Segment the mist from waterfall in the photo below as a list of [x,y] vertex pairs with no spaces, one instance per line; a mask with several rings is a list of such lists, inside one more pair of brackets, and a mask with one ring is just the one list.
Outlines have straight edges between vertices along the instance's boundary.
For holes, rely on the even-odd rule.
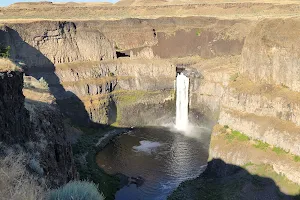
[[183,74],[181,73],[177,75],[176,82],[176,122],[175,126],[177,130],[184,131],[186,131],[188,128],[189,120],[188,122],[188,117],[189,97],[189,78]]

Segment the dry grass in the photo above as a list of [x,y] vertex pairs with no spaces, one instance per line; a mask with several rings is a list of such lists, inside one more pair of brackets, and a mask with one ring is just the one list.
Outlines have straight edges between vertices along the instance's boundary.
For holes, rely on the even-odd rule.
[[9,71],[20,71],[21,69],[17,66],[10,60],[5,58],[0,58],[0,72]]
[[162,17],[177,17],[198,16],[215,17],[231,19],[245,18],[248,19],[273,18],[283,17],[282,18],[299,16],[299,0],[275,0],[266,1],[253,0],[249,2],[244,0],[242,1],[228,0],[224,1],[218,0],[211,1],[205,0],[186,0],[176,1],[153,0],[152,1],[130,0],[126,1],[122,1],[114,5],[112,4],[74,4],[70,3],[66,4],[24,4],[7,7],[0,7],[0,21],[5,23],[26,22],[41,20],[112,20],[130,18],[147,18],[152,19]]
[[230,87],[235,90],[231,90],[237,93],[245,93],[253,95],[258,95],[263,96],[271,100],[275,99],[276,98],[280,98],[286,101],[287,102],[295,103],[295,104],[299,103],[300,97],[300,92],[291,91],[290,89],[282,85],[283,86],[269,84],[259,83],[255,83],[251,81],[245,77],[241,76],[240,76],[233,82],[231,82]]
[[55,101],[56,100],[54,96],[48,92],[38,91],[34,89],[23,89],[23,93],[26,99],[26,103],[27,102],[31,100],[37,102],[42,102],[50,104],[53,104]]
[[155,6],[160,5],[173,5],[192,4],[214,4],[233,3],[243,3],[247,2],[258,3],[267,3],[286,4],[296,4],[300,2],[297,0],[253,0],[249,1],[241,0],[215,0],[146,0],[148,1],[140,0],[120,0],[120,1],[115,4],[117,5],[136,6],[140,6],[151,5]]
[[11,200],[40,200],[45,199],[45,192],[43,188],[39,185],[33,176],[28,173],[25,167],[25,163],[26,159],[24,154],[19,154],[11,153],[5,157],[0,159],[0,199]]

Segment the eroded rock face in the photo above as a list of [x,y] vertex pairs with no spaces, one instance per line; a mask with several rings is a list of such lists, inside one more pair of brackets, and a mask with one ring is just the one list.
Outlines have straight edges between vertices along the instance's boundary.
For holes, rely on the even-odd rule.
[[[210,155],[215,158],[221,158],[225,161],[238,165],[243,165],[248,162],[261,163],[271,165],[276,172],[284,175],[294,182],[299,184],[298,163],[291,159],[290,156],[300,155],[300,150],[299,145],[300,139],[299,135],[300,127],[299,101],[300,97],[299,70],[299,49],[295,44],[299,43],[299,36],[300,31],[299,27],[300,21],[296,19],[270,19],[259,22],[247,37],[243,48],[239,73],[228,85],[225,89],[220,104],[220,113],[218,122],[223,126],[228,126],[233,130],[241,132],[249,137],[250,142],[244,142],[241,146],[235,145],[224,144],[222,136],[213,137],[210,151]],[[252,145],[256,140],[265,143],[272,148],[267,153]],[[281,149],[286,157],[282,155],[277,155],[271,150],[274,147]],[[245,150],[239,150],[242,145]]]
[[214,58],[213,59],[201,60],[197,63],[189,67],[194,67],[200,75],[200,77],[190,79],[190,102],[189,104],[190,108],[197,111],[211,120],[215,122],[218,121],[221,101],[227,88],[231,78],[237,71],[238,66],[239,62],[239,56],[230,57]]
[[22,143],[33,137],[31,123],[29,119],[29,115],[28,111],[24,107],[24,102],[25,98],[22,93],[23,83],[23,73],[19,72],[0,72],[0,111],[1,109],[0,116],[0,141],[10,144]]
[[[49,85],[52,92],[64,111],[68,98],[74,106],[65,111],[72,116],[81,116],[80,120],[85,122],[91,120],[96,123],[105,124],[110,120],[105,119],[107,102],[113,92],[117,90],[144,90],[148,91],[169,90],[173,89],[176,75],[175,66],[170,62],[157,57],[169,58],[198,55],[209,58],[219,56],[240,54],[244,39],[248,32],[245,28],[251,22],[243,20],[220,20],[213,18],[192,18],[182,18],[137,19],[128,19],[112,21],[52,22],[43,22],[23,24],[13,24],[3,28],[2,34],[4,43],[12,45],[12,55],[16,58],[23,60],[29,67],[26,72],[37,79],[44,78]],[[200,84],[199,95],[193,96],[192,108],[201,107],[202,112],[210,113],[215,120],[219,105],[219,100],[223,93],[222,80],[213,79],[208,75],[208,80]],[[126,60],[119,59],[115,63],[116,50],[128,50],[133,58]],[[93,67],[83,62],[92,62]],[[237,28],[244,30],[237,32]],[[59,65],[66,65],[60,69]],[[77,63],[81,60],[82,64]],[[75,110],[83,110],[78,112]]]
[[[125,104],[136,102],[138,104],[148,98],[147,104],[154,104],[163,102],[165,98],[171,95],[169,91],[174,89],[174,80],[176,76],[175,66],[170,62],[159,59],[150,60],[136,59],[122,59],[100,62],[89,62],[73,63],[57,65],[55,73],[50,76],[59,78],[61,84],[65,91],[53,91],[63,95],[55,95],[63,97],[58,99],[63,111],[74,118],[81,118],[78,122],[85,122],[90,121],[95,124],[102,125],[110,124],[116,121],[116,116],[118,112],[123,113],[134,110],[134,104],[128,107],[126,111],[122,108],[117,110],[117,104],[122,104],[123,100]],[[151,96],[154,91],[163,93],[165,95],[158,96],[154,102]],[[67,96],[68,92],[75,94],[71,98]],[[120,102],[119,98],[123,95],[125,96]],[[55,81],[51,82],[55,88]],[[136,122],[131,125],[137,125]],[[144,97],[140,102],[140,98]],[[52,81],[52,78],[47,79]]]
[[[52,187],[58,187],[70,181],[78,178],[78,176],[73,158],[72,148],[70,143],[67,142],[65,129],[63,121],[64,118],[58,108],[54,105],[50,105],[46,103],[36,102],[27,100],[25,104],[26,107],[29,111],[30,115],[30,119],[33,125],[33,129],[34,133],[37,138],[34,142],[36,145],[31,147],[27,145],[30,152],[34,155],[33,158],[39,160],[40,167],[42,168],[44,173],[42,174],[46,179],[47,183]],[[40,152],[37,155],[36,152]]]
[[[245,166],[246,163],[263,164],[270,165],[276,173],[280,174],[284,174],[288,179],[298,184],[300,183],[299,181],[300,173],[298,169],[300,164],[291,159],[289,154],[277,154],[269,149],[260,149],[255,147],[252,142],[244,142],[236,140],[232,142],[228,142],[224,133],[220,133],[217,131],[213,131],[212,135],[210,152],[209,153],[211,157],[216,158],[221,158],[224,162],[240,166]],[[276,133],[271,133],[282,137],[282,132],[278,132]],[[246,125],[241,121],[241,127]],[[284,142],[290,143],[292,141],[290,140]],[[216,125],[215,130],[218,129]],[[293,146],[292,142],[290,146]],[[254,128],[254,132],[256,131]]]
[[254,28],[246,39],[242,54],[242,61],[240,68],[240,72],[246,75],[251,80],[255,82],[275,84],[279,85],[281,84],[288,87],[292,90],[300,92],[299,63],[299,48],[297,44],[299,43],[300,23],[299,19],[275,19],[273,20],[264,20],[261,22]]
[[199,55],[205,58],[210,58],[218,56],[231,55],[239,55],[242,49],[244,41],[236,39],[227,39],[219,38],[219,34],[215,32],[207,30],[192,29],[188,31],[184,30],[175,31],[174,35],[168,35],[164,33],[158,33],[158,44],[153,47],[154,54],[159,56],[163,58],[176,57],[182,57],[190,55]]
[[73,160],[71,145],[66,140],[66,134],[64,129],[62,116],[57,108],[46,103],[31,101],[26,103],[26,109],[24,105],[25,98],[22,92],[23,84],[23,72],[0,72],[0,79],[0,138],[2,145],[18,145],[27,152],[30,159],[28,162],[29,167],[32,173],[36,174],[37,176],[45,178],[47,185],[51,187],[57,187],[62,185],[73,179],[77,179],[77,174]]
[[78,61],[114,59],[116,56],[114,48],[111,42],[97,29],[93,29],[77,28],[76,24],[71,22],[40,22],[38,23],[16,24],[4,27],[1,31],[1,43],[4,45],[10,45],[12,49],[11,54],[12,58],[22,60],[29,67],[53,67],[53,64],[64,63]]
[[224,97],[222,99],[222,106],[219,121],[220,124],[227,125],[231,127],[235,130],[241,131],[253,139],[257,139],[278,147],[282,148],[294,154],[299,155],[300,151],[298,144],[300,140],[298,133],[300,129],[299,124],[298,100],[300,96],[300,94],[283,87],[266,84],[259,84],[250,82],[246,79],[239,78],[241,79],[231,84],[225,93]]
[[300,21],[293,19],[278,19],[276,20],[264,20],[258,24],[251,32],[246,39],[242,54],[241,64],[239,68],[240,77],[229,85],[222,99],[219,122],[224,125],[228,125],[234,129],[243,132],[251,138],[261,140],[270,144],[284,149],[299,156],[300,150],[297,144],[300,139],[298,135],[300,122],[299,107],[300,91],[298,64],[299,51],[295,45],[299,42],[298,34],[300,33],[299,25]]

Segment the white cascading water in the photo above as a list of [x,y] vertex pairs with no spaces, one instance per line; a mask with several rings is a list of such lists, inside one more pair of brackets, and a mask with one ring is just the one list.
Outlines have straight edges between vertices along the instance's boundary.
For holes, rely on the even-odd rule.
[[176,126],[175,124],[176,129],[180,130],[181,131],[186,131],[188,127],[188,123],[189,123],[188,119],[189,95],[189,78],[184,75],[185,74],[179,73],[176,79]]

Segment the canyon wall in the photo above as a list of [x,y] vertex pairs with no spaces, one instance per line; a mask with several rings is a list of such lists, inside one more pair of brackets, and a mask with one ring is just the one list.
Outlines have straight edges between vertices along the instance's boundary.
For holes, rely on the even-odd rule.
[[[6,139],[8,143],[14,141],[12,136],[19,131],[23,133],[18,139],[27,141],[30,137],[42,142],[43,152],[39,157],[44,171],[55,175],[51,183],[57,185],[77,177],[71,157],[72,151],[65,139],[63,119],[70,118],[74,124],[85,126],[130,126],[161,125],[158,123],[171,121],[174,116],[174,82],[177,72],[184,70],[190,74],[190,106],[192,122],[199,123],[204,118],[209,128],[218,121],[213,131],[210,152],[211,159],[221,159],[227,163],[242,166],[250,163],[256,165],[264,164],[269,166],[278,174],[282,174],[295,183],[300,184],[299,164],[297,160],[300,153],[299,143],[300,139],[299,105],[298,48],[297,48],[300,19],[229,20],[222,20],[214,18],[189,17],[185,18],[130,19],[111,21],[41,22],[18,24],[6,24],[0,28],[0,44],[11,46],[11,55],[16,64],[20,65],[28,76],[45,82],[49,89],[48,93],[39,89],[23,92],[29,96],[26,104],[27,112],[21,104],[11,105],[9,100],[24,102],[24,96],[9,93],[10,91],[20,93],[22,80],[14,81],[10,76],[21,79],[21,75],[16,72],[1,74],[3,93],[0,106],[5,110],[14,110],[13,114],[0,116],[7,122],[0,125],[0,130],[8,130],[13,134],[2,134],[1,138]],[[47,96],[47,102],[41,102],[35,95]],[[9,126],[15,119],[20,124]],[[31,149],[41,148],[35,145]],[[57,172],[59,167],[64,172]],[[28,120],[30,113],[31,126]]]
[[15,24],[2,27],[0,36],[2,45],[7,45],[11,46],[11,58],[19,60],[25,63],[29,67],[51,67],[55,64],[75,61],[96,60],[112,59],[116,57],[114,49],[112,45],[103,35],[99,30],[91,29],[78,28],[75,23],[69,22],[41,22],[37,23]]
[[[134,126],[159,125],[173,121],[175,105],[174,82],[177,73],[184,70],[190,74],[190,110],[192,122],[211,127],[217,123],[212,133],[210,152],[210,159],[220,159],[232,165],[257,167],[259,165],[266,165],[279,176],[285,176],[285,180],[300,184],[299,162],[300,150],[299,144],[300,118],[299,108],[300,90],[298,37],[300,32],[300,20],[296,18],[274,19],[262,19],[252,16],[241,19],[235,14],[232,19],[223,19],[211,17],[163,17],[152,19],[92,20],[49,21],[21,23],[6,23],[0,27],[0,45],[11,47],[11,59],[24,70],[28,80],[45,84],[45,88],[27,87],[23,90],[26,100],[22,93],[22,72],[0,72],[0,121],[0,139],[8,144],[22,143],[31,156],[31,166],[37,159],[37,168],[31,167],[32,171],[47,179],[51,186],[55,187],[77,177],[70,144],[66,140],[66,132],[70,131],[71,137],[76,128],[70,127],[71,123],[81,126],[101,127],[106,126],[129,127]],[[189,5],[173,5],[172,8],[184,7],[180,12],[186,14],[200,10],[212,16],[213,12],[228,14],[237,13],[271,10],[296,12],[299,6],[252,3],[240,4],[225,4],[214,4]],[[168,6],[142,8],[141,13],[166,11]],[[115,6],[115,9],[121,12],[128,10],[136,15],[136,7]],[[17,8],[5,9],[0,8],[0,12],[9,15],[17,13]],[[225,164],[218,161],[216,166],[209,166],[208,171],[212,168],[222,175],[220,169]],[[106,13],[111,13],[112,8],[100,7],[95,11]],[[83,6],[79,10],[88,15],[93,11]],[[75,11],[65,12],[66,20]],[[35,8],[27,8],[28,13],[36,13]],[[240,191],[250,191],[246,184]],[[49,8],[41,8],[49,15]],[[290,192],[287,188],[283,187],[283,192]]]
[[[206,105],[206,111],[213,111],[218,123],[214,127],[212,132],[209,153],[210,157],[206,171],[198,178],[184,183],[171,195],[169,199],[200,199],[204,196],[216,199],[252,199],[256,198],[289,199],[297,199],[299,194],[300,175],[299,170],[300,141],[299,110],[299,103],[300,97],[298,67],[299,51],[297,47],[300,21],[297,17],[288,19],[264,19],[257,22],[246,37],[241,54],[233,57],[226,57],[222,62],[220,58],[207,59],[193,66],[201,75],[200,82],[191,88],[191,108]],[[267,185],[267,180],[260,180],[260,176],[271,178]],[[260,192],[256,192],[255,188],[259,188]]]
[[210,121],[214,125],[217,121],[219,116],[220,110],[220,103],[229,84],[231,77],[237,73],[238,69],[239,62],[240,56],[225,56],[209,59],[201,59],[196,63],[188,67],[195,69],[199,73],[200,77],[196,78],[191,78],[190,95],[190,102],[189,104],[191,111],[194,111],[207,119],[206,123]]
[[[181,68],[182,63],[177,58],[190,56],[185,60],[184,68],[195,64],[194,57],[214,58],[220,56],[232,56],[241,54],[242,47],[249,27],[254,25],[251,21],[243,20],[219,20],[215,18],[189,17],[185,18],[129,19],[110,21],[42,22],[3,25],[0,32],[1,44],[11,46],[11,56],[18,64],[24,64],[25,73],[37,79],[43,78],[49,86],[51,92],[56,98],[61,110],[69,117],[82,125],[106,125],[115,123],[122,118],[120,113],[124,113],[124,117],[132,115],[137,119],[141,118],[146,119],[143,113],[150,112],[151,107],[157,111],[152,113],[160,113],[163,104],[173,100],[174,82],[176,75],[176,68]],[[216,119],[216,115],[220,97],[222,96],[223,87],[220,80],[212,75],[208,75],[204,85],[200,84],[201,95],[197,95],[195,91],[192,99],[197,99],[194,107],[196,113],[210,113],[210,119]],[[165,111],[158,115],[154,115],[152,121],[156,118],[166,117],[167,113],[174,116],[174,110],[169,112]],[[139,105],[134,112],[133,105]],[[126,107],[118,108],[122,103]],[[197,85],[193,90],[197,91]],[[143,100],[139,102],[141,95]],[[146,120],[142,120],[144,125]]]
[[[162,104],[169,99],[170,100],[174,85],[174,79],[176,71],[174,67],[170,62],[158,60],[149,60],[135,59],[133,60],[114,60],[97,63],[99,62],[90,63],[86,62],[57,65],[55,73],[59,79],[61,84],[65,91],[74,93],[78,99],[79,98],[88,114],[90,120],[99,124],[111,124],[121,120],[125,123],[127,119],[130,115],[129,111],[141,113],[137,115],[132,113],[133,117],[132,122],[140,118],[146,119],[142,114],[151,110],[150,104],[148,109],[142,111],[143,105],[138,108],[137,104],[143,104],[145,108],[150,103],[155,110],[155,105]],[[70,99],[62,98],[58,100],[65,105],[66,112],[70,112],[71,108]],[[155,119],[155,116],[148,118],[149,122]],[[136,122],[131,125],[141,125],[146,123],[140,124]],[[125,105],[127,112],[123,111]]]
[[1,131],[0,140],[10,144],[27,141],[32,135],[31,130],[31,124],[29,119],[29,115],[28,111],[24,107],[24,102],[25,98],[22,93],[23,83],[23,74],[20,72],[0,72],[0,94],[1,98],[0,103],[1,112],[0,119],[1,123],[0,124],[0,133]]
[[[51,188],[55,188],[69,181],[78,177],[73,159],[72,150],[70,145],[66,140],[66,135],[64,127],[62,115],[56,106],[47,104],[40,102],[31,101],[24,97],[22,90],[23,86],[23,73],[18,71],[7,71],[0,73],[0,90],[1,96],[0,101],[1,111],[0,115],[1,123],[0,122],[1,132],[0,136],[2,147],[12,148],[16,148],[18,153],[27,155],[28,158],[27,163],[29,171],[39,177],[39,181],[46,184]],[[12,151],[8,149],[7,151]]]
[[[296,159],[300,154],[299,143],[300,139],[299,134],[300,129],[299,122],[299,102],[300,96],[299,89],[298,64],[298,51],[296,45],[298,41],[296,35],[300,33],[298,27],[300,23],[299,19],[276,19],[272,20],[261,20],[246,38],[241,57],[241,62],[238,68],[239,74],[230,82],[221,99],[220,109],[219,124],[223,126],[213,133],[211,144],[210,154],[212,158],[220,158],[226,162],[241,166],[250,162],[256,164],[266,164],[271,166],[276,173],[281,174],[299,185],[299,164]],[[230,132],[242,134],[248,137],[247,142],[239,141],[235,140],[232,145],[225,139],[230,137]]]
[[[298,140],[297,133],[297,129],[299,125],[298,98],[299,100],[298,86],[297,82],[299,78],[293,69],[297,69],[297,59],[295,47],[298,38],[294,36],[300,31],[296,28],[300,21],[292,19],[279,20],[264,20],[257,25],[252,31],[247,38],[242,54],[241,64],[239,70],[240,76],[229,85],[226,94],[222,100],[222,111],[220,117],[220,123],[241,131],[252,137],[282,148],[295,154],[300,155],[297,145],[287,144],[286,140],[292,142]],[[242,125],[243,117],[249,122],[246,129],[246,124]],[[276,36],[270,36],[274,27],[276,27]],[[292,30],[288,32],[286,31],[288,27]],[[289,54],[283,54],[284,51]],[[246,117],[247,114],[252,117]],[[286,134],[287,138],[284,138]]]

